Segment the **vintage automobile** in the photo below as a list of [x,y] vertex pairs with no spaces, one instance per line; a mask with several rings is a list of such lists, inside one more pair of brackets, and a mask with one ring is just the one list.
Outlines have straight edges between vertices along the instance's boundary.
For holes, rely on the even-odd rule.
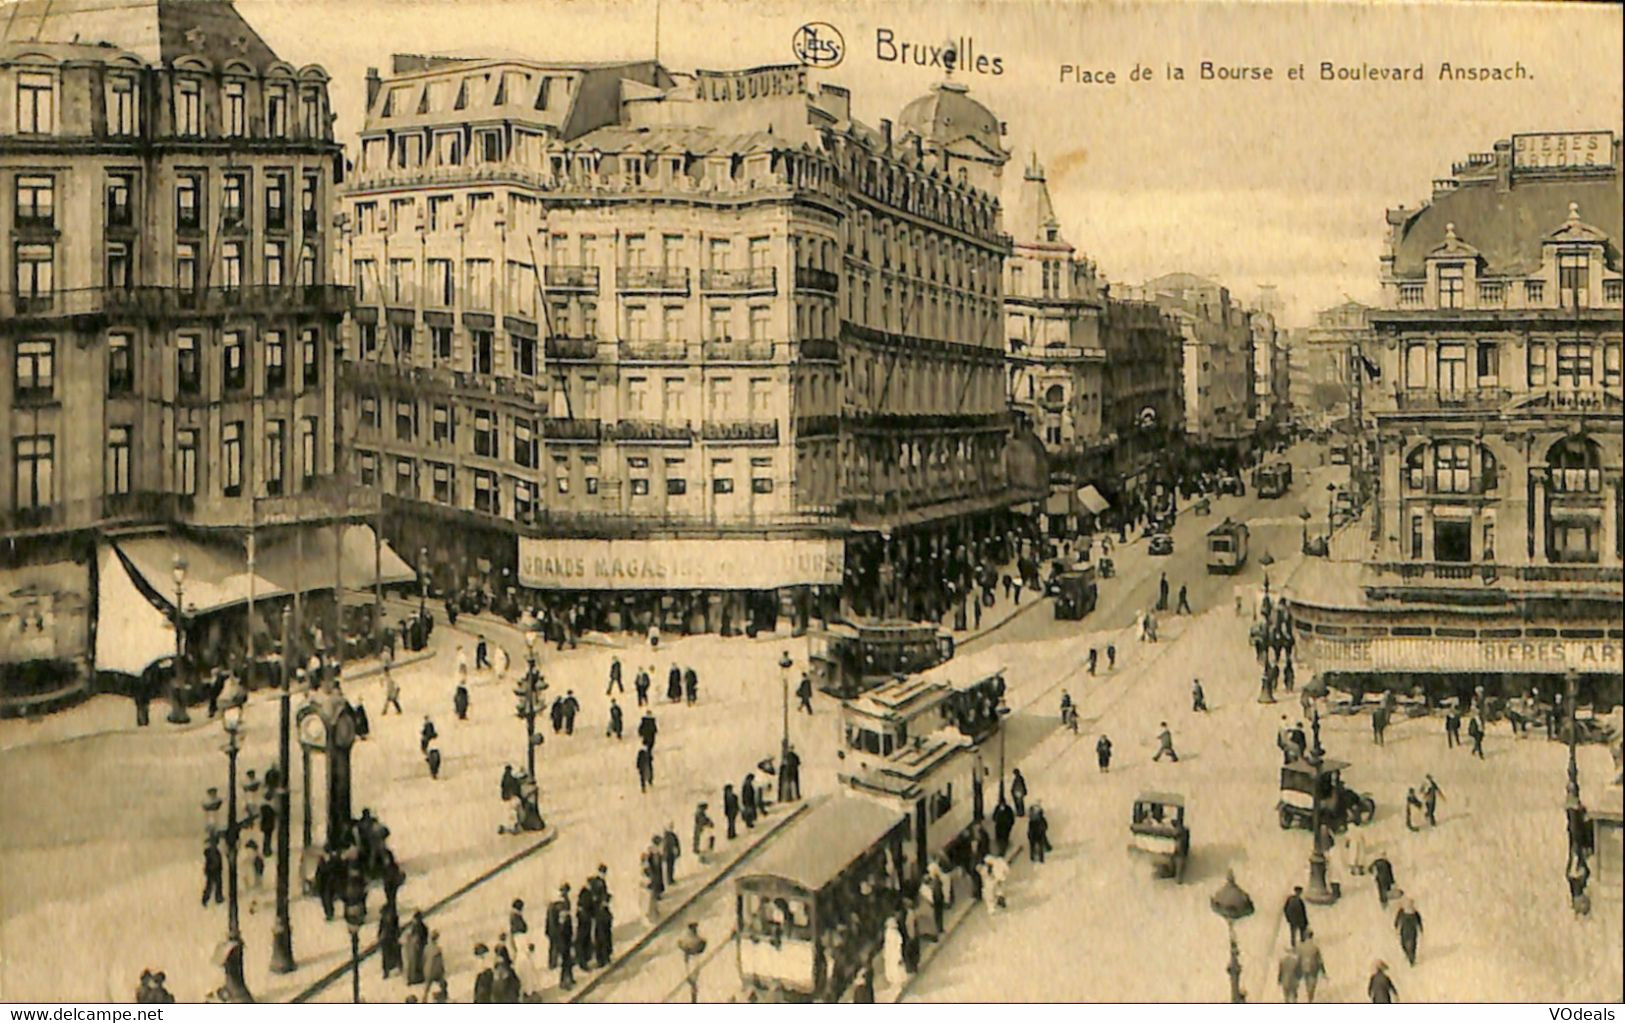
[[1150,791],[1140,793],[1132,808],[1130,854],[1148,859],[1152,864],[1154,875],[1159,878],[1172,878],[1178,883],[1182,882],[1189,855],[1190,837],[1185,821],[1185,801],[1183,795]]
[[1297,827],[1313,829],[1315,803],[1318,797],[1322,823],[1334,832],[1340,832],[1350,824],[1363,825],[1371,821],[1375,812],[1375,802],[1370,796],[1356,792],[1343,784],[1340,773],[1348,767],[1348,763],[1328,759],[1317,762],[1299,759],[1283,766],[1280,783],[1280,798],[1277,805],[1279,823],[1282,830]]
[[1172,555],[1174,548],[1173,537],[1165,531],[1152,535],[1149,546],[1149,554],[1155,556],[1161,556]]
[[1095,609],[1098,598],[1098,587],[1095,566],[1077,565],[1056,573],[1053,614],[1056,620],[1079,620]]

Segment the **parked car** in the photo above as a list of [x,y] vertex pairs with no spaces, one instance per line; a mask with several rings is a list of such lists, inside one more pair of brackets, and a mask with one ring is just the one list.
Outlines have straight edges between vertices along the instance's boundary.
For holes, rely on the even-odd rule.
[[1174,542],[1170,534],[1164,532],[1153,535],[1150,540],[1149,553],[1154,556],[1162,556],[1171,555],[1174,550]]

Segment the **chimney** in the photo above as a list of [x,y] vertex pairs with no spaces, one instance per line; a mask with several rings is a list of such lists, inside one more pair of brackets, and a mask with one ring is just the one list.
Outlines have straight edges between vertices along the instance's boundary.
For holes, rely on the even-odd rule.
[[1496,167],[1496,187],[1498,192],[1505,193],[1511,191],[1513,157],[1511,140],[1498,140],[1494,146],[1494,151]]
[[891,151],[893,139],[893,127],[891,119],[882,119],[880,123],[881,127],[881,133],[883,137],[887,154]]
[[370,110],[381,87],[381,81],[377,67],[369,67],[366,72],[366,98],[367,108]]

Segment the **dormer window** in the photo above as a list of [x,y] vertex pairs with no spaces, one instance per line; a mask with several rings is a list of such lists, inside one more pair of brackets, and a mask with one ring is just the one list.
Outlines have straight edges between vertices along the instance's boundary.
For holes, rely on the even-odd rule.
[[239,81],[226,82],[224,89],[225,119],[225,134],[230,137],[242,137],[246,132],[246,103],[244,83]]
[[177,134],[188,136],[202,136],[202,103],[201,84],[197,79],[183,78],[177,82],[175,90],[175,113]]
[[288,117],[289,93],[286,85],[271,85],[267,91],[267,134],[274,138],[285,138],[288,133]]
[[122,75],[114,75],[109,78],[107,88],[107,124],[109,134],[123,136],[135,135],[138,131],[137,96],[137,86],[134,78]]
[[1459,264],[1443,264],[1438,267],[1438,304],[1440,308],[1455,309],[1462,307],[1464,291],[1464,266]]
[[1582,307],[1588,305],[1588,290],[1590,271],[1590,255],[1583,251],[1568,251],[1558,253],[1558,277],[1560,304],[1564,307]]
[[54,99],[55,79],[51,74],[40,72],[22,72],[17,75],[17,131],[22,134],[53,134],[55,130],[55,104]]

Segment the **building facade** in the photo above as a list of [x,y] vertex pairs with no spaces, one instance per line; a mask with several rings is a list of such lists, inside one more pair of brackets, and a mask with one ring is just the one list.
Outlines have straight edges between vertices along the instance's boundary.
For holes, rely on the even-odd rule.
[[[846,90],[810,83],[800,66],[676,75],[650,62],[595,66],[399,57],[389,78],[371,80],[359,171],[345,199],[351,232],[342,261],[359,295],[347,351],[359,477],[391,494],[403,547],[420,546],[447,586],[522,586],[584,604],[607,625],[660,618],[680,629],[741,629],[789,612],[799,623],[843,593],[885,591],[877,566],[893,564],[890,588],[923,535],[940,550],[952,526],[1008,505],[999,315],[1001,263],[1007,250],[996,195],[999,124],[957,88],[940,89],[876,131],[852,119]],[[442,539],[448,518],[468,527],[451,548]]]
[[1184,430],[1196,454],[1234,458],[1250,446],[1254,425],[1254,335],[1250,314],[1233,301],[1228,289],[1210,280],[1187,273],[1168,274],[1147,283],[1144,289],[1179,325],[1183,341],[1183,370]]
[[1383,685],[1420,684],[1447,691],[1482,684],[1515,692],[1537,686],[1550,695],[1570,670],[1578,674],[1583,698],[1619,699],[1622,656],[1621,347],[1621,180],[1618,143],[1609,132],[1517,136],[1455,167],[1452,178],[1436,182],[1433,200],[1419,209],[1390,212],[1382,307],[1371,311],[1362,404],[1373,429],[1375,498],[1367,513],[1370,556],[1359,566],[1331,566],[1350,577],[1342,596],[1310,590],[1296,597],[1303,650],[1318,671]]
[[[335,333],[347,299],[329,280],[330,195],[340,148],[333,142],[325,72],[281,61],[226,2],[169,3],[21,5],[8,16],[0,52],[0,280],[0,336],[7,350],[0,362],[0,534],[5,537],[0,660],[46,662],[82,680],[90,669],[140,672],[130,657],[92,655],[121,634],[103,617],[96,564],[108,535],[230,533],[247,522],[260,498],[265,519],[289,526],[302,518],[299,499],[334,472]],[[160,579],[138,583],[174,597],[167,564]],[[206,610],[189,601],[182,615],[188,622]],[[242,556],[241,537],[226,541]]]
[[1062,235],[1043,171],[1035,156],[1025,171],[1007,213],[1014,244],[1011,258],[1006,261],[1004,286],[1009,400],[1020,421],[1040,438],[1047,456],[1051,491],[1044,508],[1051,519],[1092,513],[1077,494],[1080,488],[1091,485],[1110,472],[1110,448],[1105,417],[1105,352],[1100,331],[1107,291],[1091,262],[1078,258],[1074,246]]

